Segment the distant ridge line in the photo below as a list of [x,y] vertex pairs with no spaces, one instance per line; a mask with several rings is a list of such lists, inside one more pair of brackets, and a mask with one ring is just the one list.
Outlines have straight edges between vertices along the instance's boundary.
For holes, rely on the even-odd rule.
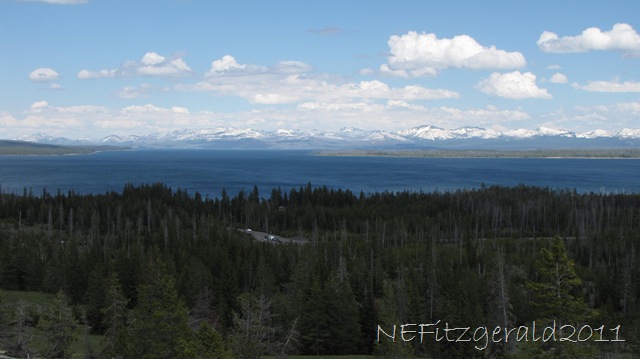
[[42,133],[17,137],[14,140],[45,144],[66,145],[112,145],[136,147],[213,148],[261,148],[284,149],[328,148],[423,148],[502,149],[571,148],[627,148],[640,146],[640,129],[631,129],[627,128],[617,131],[596,130],[585,132],[578,132],[541,127],[534,130],[521,129],[501,131],[479,127],[466,126],[453,129],[445,129],[430,125],[425,125],[394,132],[382,130],[367,130],[351,127],[345,127],[336,131],[304,130],[295,129],[291,130],[280,129],[270,131],[247,128],[223,127],[199,129],[185,129],[141,135],[111,135],[98,139],[89,138],[75,139],[63,137],[55,137]]

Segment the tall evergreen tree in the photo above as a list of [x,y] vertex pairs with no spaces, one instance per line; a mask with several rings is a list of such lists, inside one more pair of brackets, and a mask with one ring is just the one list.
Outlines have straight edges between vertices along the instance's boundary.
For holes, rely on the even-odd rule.
[[232,339],[235,353],[239,359],[258,359],[269,352],[271,343],[275,341],[274,335],[276,331],[273,325],[273,315],[271,311],[271,301],[264,296],[256,297],[248,293],[244,293],[238,299],[241,312],[234,315],[234,329]]
[[[543,325],[554,325],[562,337],[562,326],[566,324],[578,327],[592,317],[592,312],[588,307],[578,291],[582,283],[574,268],[574,262],[569,258],[562,240],[557,237],[552,241],[550,249],[544,248],[540,250],[536,263],[537,280],[527,283],[533,294],[535,300],[532,304],[537,312],[537,317]],[[587,343],[583,342],[579,344],[565,342],[548,341],[539,344],[543,350],[550,352],[550,357],[568,359],[588,358],[594,355],[594,349]],[[524,343],[526,347],[530,343]],[[536,347],[530,350],[536,351]]]
[[74,317],[71,308],[67,307],[66,298],[64,292],[60,291],[54,297],[52,302],[47,308],[44,314],[44,317],[40,319],[40,328],[46,332],[50,346],[46,354],[46,358],[70,358],[72,354],[70,351],[72,343],[78,339],[76,331],[78,324]]
[[319,282],[319,278],[315,277],[308,291],[303,308],[301,316],[301,331],[302,335],[301,340],[304,353],[309,354],[317,355],[325,353],[330,344],[331,336],[331,326],[326,311],[326,294]]
[[130,357],[154,359],[173,358],[177,356],[177,348],[181,340],[189,341],[191,332],[188,326],[188,311],[185,304],[179,299],[174,280],[172,276],[168,274],[163,263],[157,257],[150,267],[148,282],[139,286],[138,291],[138,302],[131,315],[129,339]]
[[576,274],[574,261],[569,258],[562,240],[556,237],[552,242],[550,249],[544,248],[540,250],[536,263],[537,278],[527,284],[534,296],[532,304],[537,311],[537,318],[547,320],[555,320],[561,323],[582,323],[589,318],[591,313],[584,300],[579,294],[579,289],[582,283],[581,278]]
[[[496,255],[493,264],[489,271],[489,279],[488,283],[489,289],[489,301],[490,305],[489,309],[488,318],[492,325],[499,326],[503,328],[511,328],[515,322],[509,290],[508,270],[506,266],[504,253],[502,248],[497,248]],[[512,349],[512,344],[503,339],[502,340],[491,343],[490,351],[499,352],[510,352]]]
[[105,306],[101,309],[102,319],[102,325],[105,329],[103,340],[102,356],[108,358],[123,358],[127,353],[127,343],[128,335],[127,318],[128,310],[127,306],[128,302],[124,296],[122,290],[117,274],[113,273],[110,279],[104,300]]
[[363,346],[361,341],[362,337],[359,321],[359,310],[349,282],[347,277],[332,276],[325,285],[325,316],[327,316],[331,335],[327,349],[327,354],[341,355],[348,354],[355,354],[360,352]]
[[389,281],[384,281],[383,288],[383,298],[376,300],[376,308],[379,315],[379,322],[376,335],[376,344],[375,346],[376,354],[385,358],[396,359],[415,358],[414,350],[410,343],[404,342],[401,337],[399,331],[398,326],[405,322],[398,316],[397,303],[395,295],[395,285]]
[[[29,326],[34,321],[29,312],[29,306],[26,301],[21,300],[12,307],[6,305],[3,307],[0,303],[0,313],[4,310],[4,316],[0,320],[0,347],[3,347],[7,355],[14,357],[31,357],[37,354],[30,344],[33,339]],[[13,313],[9,313],[12,308]]]

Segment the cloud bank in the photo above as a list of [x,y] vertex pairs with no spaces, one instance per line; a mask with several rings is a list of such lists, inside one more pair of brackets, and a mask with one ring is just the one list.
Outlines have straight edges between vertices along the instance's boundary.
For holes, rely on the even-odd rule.
[[103,78],[122,77],[177,77],[188,76],[194,72],[181,57],[177,57],[170,59],[155,52],[148,52],[138,61],[128,61],[118,69],[103,69],[95,71],[84,69],[78,71],[77,78],[82,80]]
[[581,86],[577,84],[574,84],[574,87],[587,91],[594,92],[612,92],[619,93],[640,92],[640,82],[631,82],[629,81],[621,83],[617,81],[591,81],[587,85]]
[[392,87],[381,81],[346,82],[341,78],[311,74],[312,67],[305,63],[297,61],[282,61],[272,66],[264,66],[249,64],[241,64],[232,55],[227,55],[212,62],[210,70],[205,73],[205,79],[197,83],[178,85],[176,89],[186,91],[206,91],[215,93],[219,95],[232,95],[247,99],[250,103],[261,104],[293,104],[307,101],[322,102],[336,102],[343,103],[355,100],[377,100],[398,99],[407,101],[455,98],[460,97],[457,92],[444,89],[430,89],[422,86],[412,85],[401,87]]

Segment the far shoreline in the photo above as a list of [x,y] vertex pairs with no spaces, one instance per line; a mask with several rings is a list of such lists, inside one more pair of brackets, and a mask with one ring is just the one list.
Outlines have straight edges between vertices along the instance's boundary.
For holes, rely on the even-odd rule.
[[321,156],[350,157],[400,157],[425,158],[462,159],[467,158],[471,159],[475,158],[516,159],[536,158],[543,159],[640,159],[640,148],[632,148],[628,149],[558,149],[524,150],[452,150],[430,149],[400,150],[336,150],[316,151],[315,155]]
[[69,145],[60,145],[42,144],[24,141],[0,140],[0,156],[59,156],[95,154],[100,152],[113,151],[129,150],[132,148],[126,147],[103,145],[83,145],[79,146]]

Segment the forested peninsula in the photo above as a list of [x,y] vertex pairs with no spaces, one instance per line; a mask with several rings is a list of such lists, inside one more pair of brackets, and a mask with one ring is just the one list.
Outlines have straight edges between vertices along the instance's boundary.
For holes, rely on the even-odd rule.
[[64,155],[87,154],[103,151],[125,150],[128,148],[113,146],[62,146],[58,145],[42,144],[24,141],[0,140],[0,156],[13,155]]
[[436,158],[623,158],[636,159],[640,158],[640,149],[636,148],[626,148],[624,149],[547,149],[525,150],[461,150],[427,149],[387,150],[344,150],[318,151],[317,154],[327,156],[373,156],[396,157],[413,157]]
[[[374,355],[390,358],[589,358],[593,357],[628,358],[640,356],[640,194],[580,194],[573,191],[523,186],[423,193],[407,192],[366,194],[309,185],[285,191],[277,188],[266,194],[254,190],[213,199],[160,184],[126,185],[122,191],[85,195],[72,192],[0,193],[0,353],[12,357],[81,358],[233,358],[286,357],[293,354],[316,355]],[[247,229],[306,239],[304,243],[256,241]]]

